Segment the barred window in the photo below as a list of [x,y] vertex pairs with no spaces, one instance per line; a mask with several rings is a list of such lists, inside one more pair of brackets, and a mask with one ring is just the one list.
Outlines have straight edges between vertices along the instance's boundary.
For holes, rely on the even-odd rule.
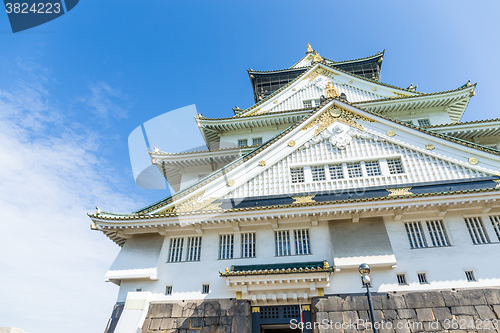
[[422,228],[421,223],[419,222],[408,222],[404,223],[411,249],[418,248],[423,248],[427,247],[427,245]]
[[202,242],[201,236],[197,236],[195,237],[188,237],[188,256],[187,260],[190,261],[198,261],[200,260],[201,248],[201,240]]
[[248,140],[246,139],[239,139],[238,141],[238,145],[241,149],[241,147],[245,147],[248,146]]
[[166,295],[172,295],[172,286],[166,286],[165,296]]
[[428,220],[430,221],[426,221],[426,223],[431,240],[433,246],[436,247],[449,246],[449,242],[444,228],[443,221],[439,220]]
[[500,240],[500,216],[491,216],[489,217],[496,235],[499,242]]
[[219,259],[231,259],[233,258],[234,240],[234,235],[232,234],[226,234],[224,235],[220,235],[219,238]]
[[312,167],[311,168],[312,176],[312,180],[315,181],[321,181],[326,180],[325,171],[324,166],[314,166]]
[[407,285],[408,283],[407,284],[406,274],[402,273],[398,274],[397,273],[397,277],[398,285]]
[[296,253],[298,255],[303,255],[310,254],[309,229],[301,229],[299,230],[294,230],[295,241]]
[[241,247],[242,245],[241,252],[241,257],[244,258],[251,258],[256,256],[255,253],[255,233],[242,233],[241,236]]
[[209,284],[203,284],[202,287],[202,294],[209,294],[210,291]]
[[490,241],[486,233],[481,217],[466,217],[465,222],[473,244],[483,244],[490,243]]
[[312,107],[312,100],[307,100],[309,101],[303,101],[304,108],[307,109],[311,109]]
[[468,282],[475,282],[476,280],[475,276],[473,271],[465,271],[465,274]]
[[291,177],[291,182],[294,183],[303,183],[304,181],[304,168],[300,167],[302,168],[296,168],[290,169]]
[[399,158],[395,158],[397,159],[388,159],[387,162],[390,174],[400,174],[404,173],[403,165],[401,159]]
[[419,126],[423,127],[424,126],[430,126],[431,124],[429,119],[427,118],[425,119],[418,119],[418,122]]
[[170,251],[169,262],[180,262],[182,259],[182,252],[183,248],[184,238],[171,238],[170,241]]
[[342,164],[337,164],[339,165],[329,165],[330,179],[343,179],[344,177]]
[[381,175],[381,169],[378,161],[368,161],[370,162],[365,162],[366,172],[367,172],[367,176],[377,176]]
[[287,256],[291,255],[290,242],[290,234],[289,230],[284,230],[282,231],[275,231],[275,242],[276,256]]
[[348,172],[349,178],[355,178],[362,177],[362,171],[360,162],[353,162],[349,163],[346,163]]
[[261,145],[262,143],[262,137],[258,137],[260,138],[253,138],[252,141],[252,145]]
[[426,273],[424,272],[420,272],[422,273],[417,273],[419,282],[421,284],[427,284],[428,282],[426,275]]

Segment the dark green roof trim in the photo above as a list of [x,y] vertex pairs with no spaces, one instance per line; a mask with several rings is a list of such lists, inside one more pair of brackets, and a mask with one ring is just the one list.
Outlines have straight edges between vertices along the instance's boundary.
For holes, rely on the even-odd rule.
[[259,275],[284,274],[311,273],[322,272],[333,273],[333,267],[330,267],[327,261],[324,261],[311,262],[289,263],[270,264],[254,265],[246,265],[232,266],[231,269],[224,272],[219,272],[221,277],[234,276]]
[[326,260],[323,261],[307,262],[281,263],[272,264],[250,265],[235,265],[231,266],[231,271],[243,271],[254,270],[275,269],[300,268],[323,267]]
[[499,122],[500,118],[496,118],[492,119],[478,120],[470,121],[453,123],[441,124],[425,126],[424,128],[432,129],[433,128],[439,128],[457,126],[475,124],[482,124],[494,122]]

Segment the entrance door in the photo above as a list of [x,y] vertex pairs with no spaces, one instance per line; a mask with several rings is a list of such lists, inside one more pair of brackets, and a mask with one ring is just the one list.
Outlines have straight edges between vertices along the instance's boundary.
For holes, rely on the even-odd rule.
[[261,333],[297,333],[301,331],[299,330],[292,330],[290,327],[290,325],[261,325]]
[[[297,327],[296,324],[301,322],[301,315],[299,305],[276,305],[274,306],[256,306],[252,307],[252,333],[298,333],[302,330],[298,329],[294,330],[290,328]],[[304,323],[310,323],[311,319],[310,306],[308,303],[307,305],[302,305],[302,319]],[[303,333],[312,333],[311,328],[304,328]]]

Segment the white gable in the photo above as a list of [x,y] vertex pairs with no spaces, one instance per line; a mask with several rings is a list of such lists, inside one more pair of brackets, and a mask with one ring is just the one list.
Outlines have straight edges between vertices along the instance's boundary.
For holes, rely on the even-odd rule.
[[[425,182],[474,178],[488,176],[488,174],[447,161],[388,141],[381,137],[364,132],[344,124],[335,123],[290,154],[254,178],[227,194],[224,198],[236,198],[322,191],[329,191],[376,186],[387,186],[402,187],[406,184]],[[355,162],[371,162],[378,162],[381,168],[381,175],[373,176],[367,176],[365,166],[362,177],[351,178],[346,171],[346,163]],[[333,179],[326,170],[325,180],[313,181],[310,176],[310,167],[323,166],[327,169],[331,166],[343,166],[343,178]],[[401,159],[404,172],[400,174],[390,174],[386,159]],[[301,183],[291,183],[290,168],[305,168],[305,181]]]

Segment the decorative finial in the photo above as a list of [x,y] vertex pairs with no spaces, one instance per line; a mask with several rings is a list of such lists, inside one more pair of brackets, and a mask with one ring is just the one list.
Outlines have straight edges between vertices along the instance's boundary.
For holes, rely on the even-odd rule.
[[313,51],[313,50],[310,44],[308,42],[307,47],[307,52],[305,53],[312,53]]
[[471,80],[469,79],[466,85],[468,87],[469,87],[473,84],[471,84]]
[[156,153],[160,152],[159,151],[157,147],[154,147],[154,152]]
[[96,205],[96,215],[98,215],[102,212],[101,211]]
[[419,85],[413,86],[413,83],[411,83],[409,87],[407,89],[410,91],[415,92],[418,86]]
[[324,261],[324,268],[329,268],[329,263],[326,261]]
[[333,98],[339,96],[337,89],[335,88],[331,82],[328,82],[328,83],[325,89],[325,94],[326,98]]
[[228,267],[225,268],[225,273],[227,274],[229,271]]
[[314,62],[319,62],[323,61],[323,59],[320,55],[319,53],[316,53],[313,59]]

